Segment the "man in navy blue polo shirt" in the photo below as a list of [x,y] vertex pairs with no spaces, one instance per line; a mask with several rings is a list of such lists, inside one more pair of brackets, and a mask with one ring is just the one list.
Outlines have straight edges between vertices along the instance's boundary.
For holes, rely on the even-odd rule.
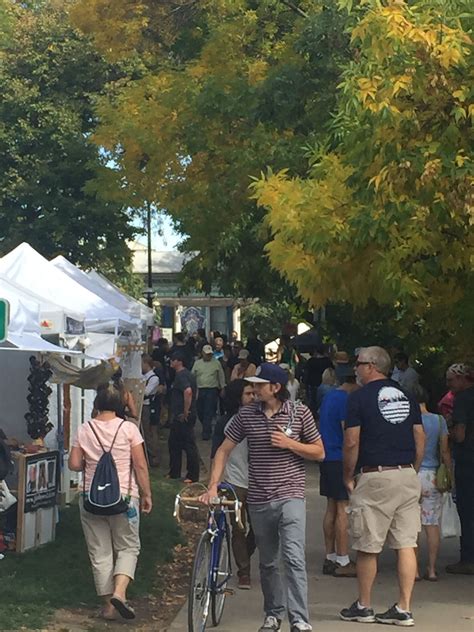
[[[291,404],[286,386],[288,379],[287,372],[279,366],[264,362],[257,370],[257,376],[247,378],[254,386],[258,401],[240,409],[225,431],[226,438],[215,456],[208,493],[200,497],[205,503],[217,495],[217,487],[222,478],[227,459],[237,444],[247,437],[249,453],[248,507],[260,557],[261,586],[264,598],[264,621],[258,632],[276,632],[280,630],[282,617],[287,609],[292,632],[313,630],[309,623],[305,553],[305,525],[306,521],[305,494],[305,459],[320,460],[324,458],[324,448],[312,414],[306,406]],[[286,600],[281,579],[279,562],[280,552],[284,563],[286,586]]]
[[[419,500],[421,495],[421,484],[417,475],[424,453],[425,438],[419,406],[412,396],[397,383],[387,378],[391,367],[391,357],[380,346],[361,348],[355,365],[358,381],[364,386],[349,396],[345,428],[343,459],[344,482],[351,498],[349,506],[353,548],[357,551],[357,573],[359,592],[358,600],[340,612],[341,619],[348,621],[375,622],[405,626],[415,625],[410,605],[417,567],[415,550],[421,525]],[[398,554],[399,601],[383,613],[375,614],[371,606],[371,594],[377,571],[377,558],[386,541]],[[360,474],[355,477],[356,466]]]

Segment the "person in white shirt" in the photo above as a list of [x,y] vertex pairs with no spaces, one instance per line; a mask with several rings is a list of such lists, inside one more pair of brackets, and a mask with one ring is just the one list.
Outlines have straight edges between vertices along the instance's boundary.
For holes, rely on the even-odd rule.
[[[248,481],[248,446],[247,439],[244,439],[232,452],[226,465],[224,476],[224,481],[231,484],[238,498],[242,503],[242,517],[243,529],[236,524],[235,517],[231,513],[232,529],[232,548],[238,571],[238,589],[250,589],[250,559],[256,548],[255,537],[248,519],[247,505]],[[242,379],[235,379],[225,389],[225,402],[227,413],[217,421],[212,443],[211,458],[214,458],[215,454],[225,437],[224,431],[240,408],[254,401],[254,386]]]
[[286,370],[288,374],[288,378],[287,389],[290,395],[290,400],[294,403],[297,401],[300,387],[300,383],[295,377],[293,372],[288,364],[284,363],[278,365],[285,370]]
[[151,406],[153,398],[158,392],[160,385],[159,379],[153,369],[153,361],[150,355],[142,354],[142,372],[145,385],[144,398],[141,419],[141,428],[145,442],[146,450],[150,467],[157,467],[159,458],[158,451],[158,426],[151,418]]
[[419,384],[419,376],[415,369],[409,366],[409,356],[401,351],[394,356],[395,368],[390,378],[398,383],[407,391],[413,394],[416,388]]

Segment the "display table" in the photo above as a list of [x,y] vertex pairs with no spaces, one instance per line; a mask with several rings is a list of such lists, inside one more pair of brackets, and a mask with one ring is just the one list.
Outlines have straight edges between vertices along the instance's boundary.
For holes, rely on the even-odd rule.
[[11,486],[11,490],[18,499],[17,512],[16,551],[21,552],[32,549],[47,543],[55,539],[57,511],[57,503],[59,484],[59,451],[41,451],[34,454],[29,454],[18,452],[11,452],[16,465],[15,470],[17,485]]

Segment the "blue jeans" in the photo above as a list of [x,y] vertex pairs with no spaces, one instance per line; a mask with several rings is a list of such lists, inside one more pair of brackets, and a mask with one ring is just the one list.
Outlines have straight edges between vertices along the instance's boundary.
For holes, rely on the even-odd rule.
[[[288,499],[261,504],[249,505],[249,512],[260,558],[260,569],[261,585],[264,598],[264,608],[265,616],[273,616],[281,620],[287,608],[290,625],[298,623],[305,624],[304,629],[310,630],[308,610],[308,595],[305,550],[306,503],[301,499]],[[280,550],[284,565],[286,592],[286,600],[284,597],[279,564]]]
[[203,438],[210,438],[212,434],[212,422],[216,415],[218,398],[218,388],[199,388],[198,394],[198,398],[196,403],[198,416],[203,428],[203,433],[202,431]]

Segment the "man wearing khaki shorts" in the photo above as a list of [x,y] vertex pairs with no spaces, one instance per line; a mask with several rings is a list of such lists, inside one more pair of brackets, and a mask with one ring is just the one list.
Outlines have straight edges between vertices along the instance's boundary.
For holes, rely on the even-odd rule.
[[[355,366],[358,382],[364,387],[349,396],[345,430],[343,461],[344,481],[350,496],[349,513],[354,548],[357,552],[357,573],[359,592],[358,600],[340,612],[341,619],[348,621],[375,622],[405,626],[415,625],[410,605],[417,565],[415,550],[418,534],[421,528],[419,503],[421,488],[417,473],[423,456],[425,439],[419,407],[411,395],[407,394],[399,384],[387,378],[392,364],[388,353],[380,347],[367,347],[360,350]],[[398,555],[398,575],[400,590],[398,602],[383,613],[375,614],[371,606],[371,591],[377,572],[377,557],[386,542]],[[353,478],[356,466],[361,474]]]

